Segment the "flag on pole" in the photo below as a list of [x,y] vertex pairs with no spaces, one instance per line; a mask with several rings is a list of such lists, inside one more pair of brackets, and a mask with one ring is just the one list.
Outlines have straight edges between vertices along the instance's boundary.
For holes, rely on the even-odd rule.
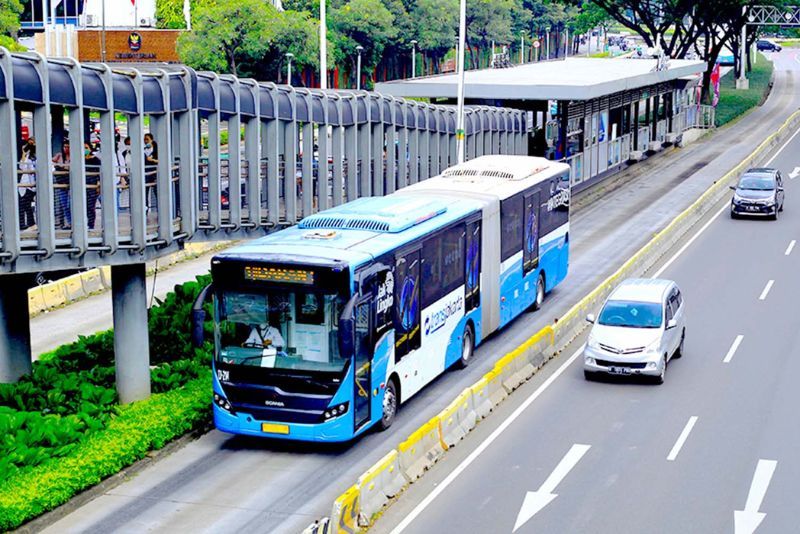
[[716,63],[714,68],[711,73],[710,79],[710,83],[713,89],[714,93],[712,102],[712,106],[716,107],[719,101],[720,87],[720,80],[721,76],[720,69],[720,63]]

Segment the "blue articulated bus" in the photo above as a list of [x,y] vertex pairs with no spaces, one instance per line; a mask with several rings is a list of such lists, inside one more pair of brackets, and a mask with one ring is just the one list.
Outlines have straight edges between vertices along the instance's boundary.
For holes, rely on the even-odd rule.
[[468,366],[475,346],[526,310],[539,307],[546,294],[567,275],[569,243],[569,167],[562,163],[524,156],[484,156],[452,168],[438,176],[383,197],[364,198],[306,217],[299,224],[214,256],[211,266],[215,316],[214,420],[218,429],[230,433],[296,440],[334,442],[349,440],[375,426],[389,428],[400,405],[451,366]]

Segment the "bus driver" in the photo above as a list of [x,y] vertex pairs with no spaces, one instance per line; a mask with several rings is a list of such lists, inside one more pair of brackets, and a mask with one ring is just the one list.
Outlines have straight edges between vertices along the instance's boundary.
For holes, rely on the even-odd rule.
[[275,348],[279,351],[283,349],[285,343],[279,330],[267,323],[263,323],[259,325],[253,325],[250,334],[242,346],[249,347],[266,347],[270,346]]

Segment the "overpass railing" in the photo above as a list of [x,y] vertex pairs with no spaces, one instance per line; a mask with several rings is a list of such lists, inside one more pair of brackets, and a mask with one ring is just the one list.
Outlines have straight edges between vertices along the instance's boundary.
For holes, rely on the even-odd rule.
[[[11,54],[0,49],[0,274],[143,261],[175,250],[188,240],[214,240],[263,234],[273,228],[294,223],[312,213],[362,196],[383,195],[438,173],[456,162],[456,116],[454,107],[411,101],[369,92],[304,89],[193,71],[187,67],[146,71],[126,67],[79,63],[70,59],[47,59],[37,54]],[[523,111],[482,106],[466,109],[466,158],[499,153],[527,153],[527,121]],[[36,140],[32,151],[24,133]],[[69,158],[63,148],[69,142]]]

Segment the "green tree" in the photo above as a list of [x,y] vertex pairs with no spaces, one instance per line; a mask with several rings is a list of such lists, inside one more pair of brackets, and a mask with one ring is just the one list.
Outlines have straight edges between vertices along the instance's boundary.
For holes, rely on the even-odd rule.
[[260,63],[267,54],[276,36],[276,22],[279,18],[279,13],[271,4],[262,0],[217,0],[213,3],[198,6],[193,15],[193,31],[182,34],[178,41],[178,51],[182,61],[193,68],[232,73],[241,76],[254,76],[260,69]]
[[329,39],[335,44],[334,56],[336,65],[349,65],[351,72],[355,73],[357,54],[356,47],[360,45],[364,48],[362,52],[362,72],[370,72],[381,59],[385,48],[389,42],[397,36],[393,15],[380,0],[351,0],[340,7],[331,10],[329,18]]
[[412,12],[412,19],[415,25],[414,33],[418,42],[419,49],[425,53],[426,59],[432,60],[435,69],[450,49],[454,48],[457,35],[459,0],[418,0]]
[[294,72],[299,72],[305,68],[319,69],[319,55],[318,20],[312,18],[308,12],[284,11],[275,19],[274,28],[275,36],[259,66],[259,78],[264,79],[272,79],[283,80],[286,73],[285,65],[287,52],[293,53],[292,67]]
[[23,10],[23,4],[18,0],[0,0],[0,35],[4,35],[16,40],[20,25],[20,15]]

